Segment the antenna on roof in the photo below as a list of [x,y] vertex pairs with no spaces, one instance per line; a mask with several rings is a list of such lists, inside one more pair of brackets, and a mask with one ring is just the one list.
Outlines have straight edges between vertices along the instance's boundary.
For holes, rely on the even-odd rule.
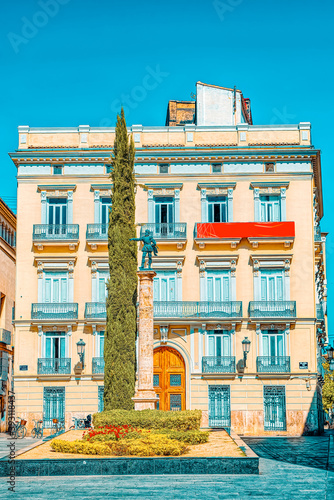
[[196,94],[192,92],[190,95],[192,99],[196,100]]
[[234,115],[236,112],[236,86],[234,86],[234,101],[233,105]]

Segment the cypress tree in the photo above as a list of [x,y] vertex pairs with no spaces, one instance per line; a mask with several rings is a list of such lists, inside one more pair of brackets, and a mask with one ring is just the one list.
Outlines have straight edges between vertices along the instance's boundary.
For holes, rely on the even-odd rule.
[[110,278],[108,285],[106,334],[104,348],[105,371],[104,380],[104,409],[133,409],[133,399],[135,388],[135,350],[136,328],[137,276],[137,243],[128,239],[136,237],[135,224],[135,192],[134,161],[135,151],[133,139],[128,137],[123,107],[120,115],[117,116],[115,139],[113,151],[111,175],[112,185],[112,207],[109,219],[108,240]]

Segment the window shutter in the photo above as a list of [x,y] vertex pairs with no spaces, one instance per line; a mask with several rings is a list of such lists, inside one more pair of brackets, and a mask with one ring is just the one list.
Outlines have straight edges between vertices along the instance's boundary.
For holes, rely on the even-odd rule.
[[277,338],[277,355],[280,356],[284,356],[284,340],[283,335],[278,335]]
[[222,355],[225,356],[230,356],[230,336],[228,335],[224,335],[223,338],[223,348]]
[[65,348],[65,344],[66,340],[65,337],[61,337],[60,340],[60,358],[65,358],[66,356]]
[[45,339],[45,357],[47,358],[51,358],[51,338],[47,337]]
[[275,287],[275,276],[270,276],[268,281],[269,287],[269,301],[273,301],[276,300]]
[[155,206],[155,223],[160,223],[160,205],[156,203]]
[[45,295],[44,299],[46,303],[50,303],[51,301],[51,280],[50,278],[46,278],[45,281]]
[[154,301],[158,301],[160,300],[159,287],[159,278],[157,277],[155,277],[153,281],[153,297]]
[[260,213],[261,218],[261,222],[265,222],[266,220],[266,205],[265,203],[261,203],[261,215]]
[[267,301],[267,278],[265,276],[261,276],[261,301]]
[[221,301],[221,294],[222,282],[222,278],[218,277],[216,277],[214,281],[215,281],[215,288],[214,301],[219,302]]
[[262,355],[265,356],[269,356],[269,343],[268,334],[266,334],[262,336],[262,345],[263,351]]
[[216,336],[216,356],[221,357],[222,355],[222,340],[221,336]]
[[167,301],[167,280],[166,278],[162,278],[161,281],[161,300],[163,301]]
[[168,206],[168,222],[172,224],[174,221],[174,216],[173,218],[174,212],[174,203],[169,203]]
[[175,301],[175,278],[169,278],[169,295],[168,300],[173,301]]
[[273,202],[273,220],[275,221],[279,221],[281,220],[280,211],[280,203],[278,199]]
[[282,296],[284,295],[283,290],[283,276],[277,276],[277,300],[279,301],[283,301],[284,297]]
[[104,334],[100,334],[99,351],[99,356],[102,357],[104,356]]
[[207,301],[211,302],[212,300],[213,302],[213,278],[211,277],[207,277]]
[[213,356],[215,355],[214,342],[214,336],[209,336],[208,339],[208,346],[209,356]]
[[62,219],[61,224],[62,224],[66,225],[67,223],[67,205],[63,205],[65,206],[61,207],[62,211]]
[[213,222],[213,205],[212,203],[208,203],[208,222]]
[[229,301],[230,299],[230,281],[229,276],[225,276],[223,279],[223,301]]
[[99,280],[99,302],[104,302],[106,298],[106,281],[104,277],[100,277]]
[[53,282],[53,287],[52,285],[53,290],[53,293],[52,302],[57,303],[58,303],[60,298],[59,281],[61,281],[57,278],[56,280],[54,277]]
[[66,302],[68,301],[67,290],[67,279],[65,278],[63,278],[59,281],[61,281],[61,302]]

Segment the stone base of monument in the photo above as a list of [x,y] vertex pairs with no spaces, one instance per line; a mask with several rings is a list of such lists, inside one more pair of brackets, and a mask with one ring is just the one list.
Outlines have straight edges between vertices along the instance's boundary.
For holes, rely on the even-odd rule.
[[143,389],[139,389],[136,393],[134,397],[132,399],[134,402],[135,410],[155,409],[156,408],[156,404],[158,400],[155,391],[147,390]]

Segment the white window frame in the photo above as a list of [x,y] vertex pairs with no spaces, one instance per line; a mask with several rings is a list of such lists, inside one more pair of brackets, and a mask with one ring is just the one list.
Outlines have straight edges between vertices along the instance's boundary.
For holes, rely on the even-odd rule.
[[217,357],[218,356],[217,351],[217,343],[215,340],[214,345],[214,354],[210,354],[210,338],[214,336],[214,339],[220,338],[221,340],[221,349],[223,352],[223,340],[224,338],[228,338],[229,348],[228,347],[229,352],[226,354],[221,354],[221,356],[232,356],[233,351],[233,347],[232,336],[231,332],[227,330],[223,330],[219,331],[215,330],[208,330],[206,331],[205,340],[205,348],[206,356],[213,356]]
[[46,353],[46,339],[49,338],[54,339],[52,338],[57,338],[62,337],[60,338],[65,338],[65,358],[69,358],[69,336],[67,332],[61,331],[56,332],[44,331],[42,337],[42,344],[41,348],[42,352],[42,358],[53,359],[55,357],[47,358]]

